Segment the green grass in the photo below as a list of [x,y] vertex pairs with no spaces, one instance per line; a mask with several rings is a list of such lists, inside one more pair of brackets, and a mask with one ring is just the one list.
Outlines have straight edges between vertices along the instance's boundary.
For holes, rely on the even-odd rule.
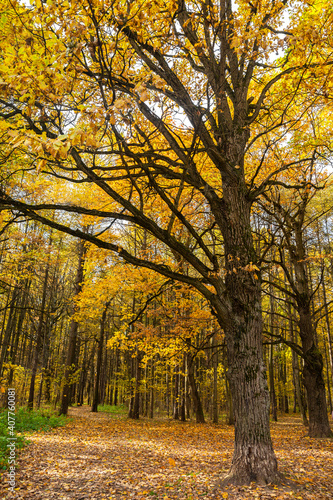
[[98,405],[98,411],[101,412],[105,412],[115,414],[127,414],[128,410],[124,405],[115,406],[107,405]]
[[[17,408],[15,414],[15,436],[17,439],[15,442],[16,450],[18,450],[25,446],[29,442],[24,435],[36,431],[46,431],[52,428],[65,425],[69,419],[63,416],[59,416],[49,410],[36,410],[30,411],[25,408]],[[7,463],[9,450],[7,445],[11,441],[7,440],[10,436],[8,426],[8,417],[7,410],[0,411],[0,470],[6,469],[8,464]]]

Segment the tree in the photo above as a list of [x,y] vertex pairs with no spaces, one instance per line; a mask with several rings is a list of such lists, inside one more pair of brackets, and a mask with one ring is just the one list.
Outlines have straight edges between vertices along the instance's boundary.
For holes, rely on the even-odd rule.
[[[71,378],[74,376],[78,332],[78,323],[74,317],[71,320],[70,326],[68,346],[64,376],[64,384],[61,401],[60,414],[67,415],[68,407],[71,402],[71,395],[72,383]],[[77,297],[81,291],[83,279],[83,273],[85,252],[84,243],[79,240],[77,253],[78,255],[78,262],[74,290],[74,297]],[[72,312],[73,316],[75,311],[73,306],[73,310]]]
[[[228,353],[228,374],[235,418],[235,446],[232,465],[226,480],[236,483],[255,481],[266,483],[279,479],[269,429],[269,397],[262,354],[261,283],[251,229],[252,202],[287,169],[287,165],[266,168],[264,150],[258,160],[252,149],[262,136],[297,122],[299,116],[288,116],[288,110],[317,53],[299,49],[302,44],[312,42],[310,30],[298,33],[297,21],[301,24],[313,7],[302,2],[295,5],[290,30],[286,31],[282,15],[288,7],[293,12],[293,2],[269,0],[253,3],[243,0],[233,7],[231,0],[189,2],[156,0],[145,3],[114,1],[81,0],[74,4],[56,2],[47,4],[36,0],[29,9],[17,3],[9,4],[3,17],[5,38],[2,38],[1,103],[2,127],[8,138],[7,166],[10,171],[16,154],[22,157],[20,170],[49,182],[52,177],[63,180],[63,185],[70,183],[95,185],[102,194],[103,204],[91,206],[77,204],[73,198],[56,203],[44,192],[44,201],[37,204],[25,189],[15,190],[18,176],[12,167],[10,181],[1,186],[1,204],[27,216],[116,253],[126,262],[151,269],[170,279],[191,285],[205,297],[225,334]],[[143,228],[166,254],[178,257],[174,260],[162,260],[160,251],[136,255],[99,229],[90,235],[46,216],[45,209],[100,217],[105,226],[116,221]],[[219,256],[211,251],[212,238],[223,240],[223,253]],[[331,62],[323,51],[320,63],[321,72]],[[272,62],[272,53],[285,47],[284,55]],[[284,83],[275,93],[276,83],[283,79]],[[258,182],[258,171],[264,173]],[[320,25],[316,33],[320,39]]]
[[[292,291],[284,290],[288,296],[288,300],[293,300],[299,317],[299,331],[302,347],[300,348],[295,343],[290,345],[300,353],[304,361],[303,373],[304,383],[307,393],[309,416],[309,437],[329,437],[333,435],[329,425],[325,391],[325,385],[323,377],[323,359],[315,338],[315,315],[312,311],[311,304],[314,294],[311,289],[308,267],[308,254],[305,243],[306,236],[305,231],[314,220],[318,220],[323,214],[318,213],[319,209],[313,216],[309,210],[309,205],[323,182],[319,174],[314,171],[313,160],[309,166],[302,174],[305,178],[299,187],[297,195],[290,199],[286,193],[275,191],[269,198],[269,206],[265,208],[275,220],[283,236],[279,248],[279,257],[272,259],[273,264],[281,265]],[[291,266],[286,262],[283,250],[283,246],[287,249]],[[275,286],[281,289],[281,285],[276,282]]]

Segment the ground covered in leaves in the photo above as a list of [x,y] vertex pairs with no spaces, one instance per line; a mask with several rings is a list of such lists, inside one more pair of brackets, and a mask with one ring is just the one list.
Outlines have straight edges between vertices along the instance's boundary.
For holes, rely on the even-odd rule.
[[8,493],[6,473],[3,474],[0,492],[0,499],[51,500],[74,500],[149,499],[163,500],[180,499],[188,500],[203,499],[288,499],[292,498],[324,500],[333,499],[333,441],[326,439],[311,439],[306,436],[306,430],[295,416],[287,417],[272,425],[273,444],[279,461],[280,471],[299,485],[298,489],[292,490],[282,487],[230,487],[223,491],[216,491],[216,483],[227,471],[231,461],[233,445],[233,428],[223,425],[198,425],[191,422],[184,423],[164,420],[148,420],[132,421],[122,416],[103,413],[92,414],[87,407],[70,409],[71,422],[65,427],[54,429],[46,433],[33,434],[30,438],[31,444],[22,452],[18,461],[19,467],[16,476],[16,494]]

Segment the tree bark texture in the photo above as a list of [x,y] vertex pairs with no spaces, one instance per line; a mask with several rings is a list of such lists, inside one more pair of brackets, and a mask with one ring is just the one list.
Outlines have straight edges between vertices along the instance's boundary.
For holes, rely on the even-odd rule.
[[309,426],[309,437],[332,437],[332,432],[329,425],[326,400],[325,385],[323,375],[323,361],[322,356],[315,342],[315,331],[313,323],[313,315],[311,309],[311,301],[312,295],[310,289],[306,266],[304,242],[300,223],[295,226],[295,246],[289,245],[289,251],[295,272],[295,280],[296,302],[299,319],[299,331],[302,345],[303,357],[304,361],[303,374],[304,385],[306,389],[308,404]]
[[[228,378],[232,395],[235,424],[235,448],[231,467],[225,481],[240,484],[254,481],[264,484],[277,481],[277,462],[273,449],[270,435],[269,418],[270,401],[266,375],[266,369],[263,360],[261,294],[260,277],[257,270],[252,267],[257,262],[251,233],[250,214],[250,204],[246,198],[246,189],[241,180],[231,183],[227,178],[223,185],[224,199],[223,213],[224,219],[222,230],[224,239],[226,266],[226,285],[230,320],[224,324],[227,348],[228,366]],[[241,168],[243,164],[238,160]]]

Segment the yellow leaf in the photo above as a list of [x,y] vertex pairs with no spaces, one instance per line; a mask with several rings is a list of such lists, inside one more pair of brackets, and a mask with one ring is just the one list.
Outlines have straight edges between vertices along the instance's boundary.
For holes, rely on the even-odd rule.
[[36,171],[37,173],[37,175],[40,171],[45,165],[47,163],[45,159],[43,159],[38,163]]
[[168,459],[170,466],[175,467],[176,465],[175,460],[173,458],[169,457]]

